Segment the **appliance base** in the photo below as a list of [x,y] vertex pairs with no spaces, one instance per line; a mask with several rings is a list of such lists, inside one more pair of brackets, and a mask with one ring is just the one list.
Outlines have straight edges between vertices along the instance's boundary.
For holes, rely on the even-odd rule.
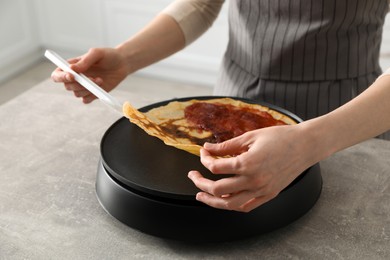
[[322,188],[322,180],[319,164],[314,165],[307,170],[295,181],[275,198],[250,212],[246,213],[216,209],[196,201],[169,199],[142,193],[122,184],[108,173],[101,162],[99,162],[96,183],[96,194],[101,205],[109,214],[123,223],[142,232],[159,237],[188,242],[220,242],[241,239],[269,232],[287,225],[301,217],[314,206],[320,195]]

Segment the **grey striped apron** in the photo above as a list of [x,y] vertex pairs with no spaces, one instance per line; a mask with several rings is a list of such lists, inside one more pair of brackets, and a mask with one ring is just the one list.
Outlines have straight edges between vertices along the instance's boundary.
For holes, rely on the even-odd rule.
[[382,73],[379,63],[379,53],[384,21],[388,8],[388,0],[230,0],[229,15],[229,42],[214,92],[215,95],[239,96],[272,103],[293,112],[303,119],[308,119],[322,115],[346,103],[367,88]]

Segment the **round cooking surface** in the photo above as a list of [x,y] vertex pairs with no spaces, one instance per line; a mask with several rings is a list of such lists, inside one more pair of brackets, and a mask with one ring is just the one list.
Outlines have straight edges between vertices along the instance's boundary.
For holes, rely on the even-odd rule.
[[[225,176],[215,176],[200,163],[199,157],[178,149],[166,145],[160,140],[147,134],[137,126],[129,122],[128,118],[121,118],[106,131],[101,143],[101,162],[99,163],[96,182],[96,192],[98,200],[104,209],[118,220],[129,226],[151,235],[184,241],[205,242],[215,242],[239,239],[258,234],[262,234],[287,225],[302,216],[315,204],[321,192],[322,182],[319,164],[315,164],[304,172],[292,183],[275,198],[248,213],[215,209],[195,200],[195,196],[198,190],[187,177],[188,170],[199,170],[206,178],[214,179]],[[258,103],[284,114],[299,122],[299,118],[287,111],[266,103]],[[146,111],[156,107],[168,104],[172,99],[145,107],[139,110]],[[208,99],[221,97],[191,97],[177,100],[184,101],[191,99]],[[249,99],[244,102],[253,103]]]
[[166,145],[160,140],[154,137],[150,136],[137,126],[129,122],[128,118],[120,118],[109,130],[102,143],[102,157],[105,168],[116,178],[124,184],[141,191],[154,195],[168,197],[181,197],[186,200],[187,196],[192,196],[197,192],[191,181],[187,178],[187,174],[190,170],[197,169],[204,173],[207,171],[199,164],[199,157],[187,153]]
[[[103,165],[110,174],[119,181],[132,188],[145,193],[161,197],[185,200],[195,200],[195,195],[199,191],[187,176],[189,170],[198,170],[207,178],[215,180],[224,176],[218,176],[213,174],[202,165],[199,157],[189,153],[170,146],[165,145],[160,139],[150,136],[136,125],[131,123],[127,118],[123,117],[116,122],[108,129],[103,138],[101,144],[101,152]],[[192,97],[165,101],[157,103],[139,109],[144,112],[156,107],[165,105],[172,101],[184,101],[192,99],[202,99],[221,98],[213,96],[206,97]],[[258,102],[257,104],[267,106],[296,120],[296,122],[301,120],[289,112],[266,103]],[[253,101],[242,99],[244,102],[253,103]]]

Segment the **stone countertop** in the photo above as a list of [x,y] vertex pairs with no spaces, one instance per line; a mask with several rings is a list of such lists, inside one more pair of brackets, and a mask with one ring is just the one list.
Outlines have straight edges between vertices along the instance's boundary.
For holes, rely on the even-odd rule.
[[[304,216],[288,226],[267,234],[239,241],[209,244],[192,244],[162,239],[145,234],[124,225],[106,213],[98,203],[95,193],[95,181],[98,162],[100,140],[108,127],[120,117],[98,101],[86,106],[49,80],[47,80],[0,107],[0,259],[197,259],[201,258],[214,259],[285,259],[390,259],[390,141],[372,139],[335,154],[320,163],[324,182],[321,197],[313,208]],[[142,97],[133,93],[117,90],[112,93],[123,101],[128,100],[138,107],[160,101],[158,96]]]

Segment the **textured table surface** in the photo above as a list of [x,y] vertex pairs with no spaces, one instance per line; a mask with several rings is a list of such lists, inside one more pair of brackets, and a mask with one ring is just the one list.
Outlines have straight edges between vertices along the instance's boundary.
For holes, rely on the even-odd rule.
[[[268,234],[240,241],[216,244],[187,244],[149,236],[124,225],[109,215],[100,207],[95,194],[95,181],[99,155],[100,139],[108,127],[120,117],[99,102],[86,106],[61,88],[47,80],[0,107],[0,259],[230,259],[375,259],[390,259],[390,141],[372,139],[338,153],[320,163],[324,182],[321,197],[313,208],[304,216],[288,226]],[[122,100],[128,100],[138,107],[159,101],[157,96],[144,97],[124,91],[113,91],[114,95]]]

